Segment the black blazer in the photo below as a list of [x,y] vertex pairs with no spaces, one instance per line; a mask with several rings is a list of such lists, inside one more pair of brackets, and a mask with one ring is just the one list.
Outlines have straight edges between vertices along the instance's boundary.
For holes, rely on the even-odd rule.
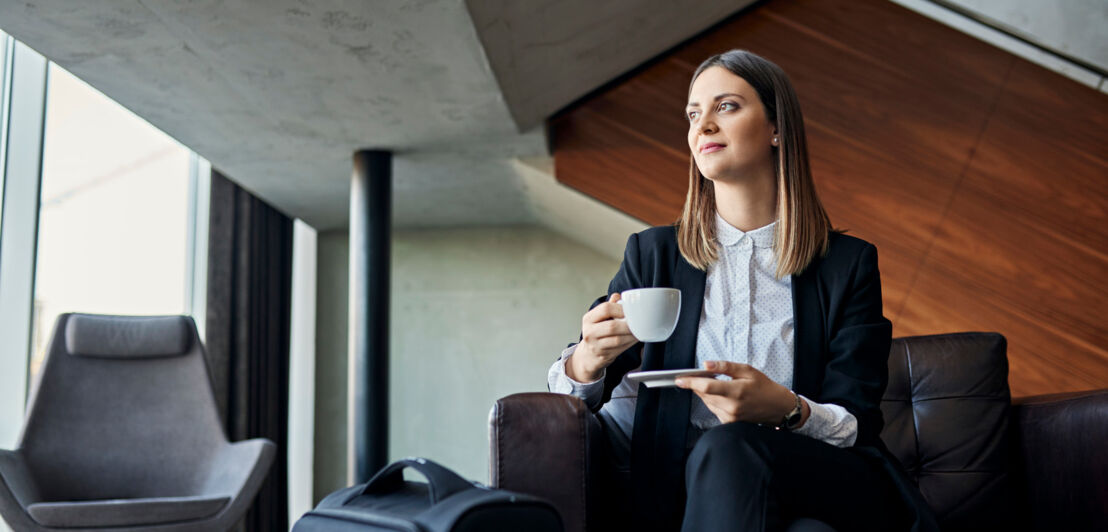
[[[805,271],[792,277],[795,347],[793,390],[818,402],[841,405],[858,419],[858,436],[852,449],[887,470],[901,490],[915,532],[938,530],[935,519],[913,483],[879,438],[884,423],[880,403],[887,384],[892,325],[883,315],[876,247],[862,239],[831,232],[828,255],[814,260]],[[619,271],[609,285],[608,294],[641,287],[672,287],[682,290],[680,317],[674,333],[665,343],[637,343],[619,356],[606,371],[602,404],[607,402],[624,375],[641,364],[643,370],[694,368],[696,340],[707,274],[686,262],[678,250],[675,226],[660,226],[630,235]],[[692,392],[675,388],[652,389],[639,386],[631,449],[631,471],[634,490],[636,530],[679,530],[684,506],[684,462]],[[605,295],[594,302],[593,307],[607,300]]]

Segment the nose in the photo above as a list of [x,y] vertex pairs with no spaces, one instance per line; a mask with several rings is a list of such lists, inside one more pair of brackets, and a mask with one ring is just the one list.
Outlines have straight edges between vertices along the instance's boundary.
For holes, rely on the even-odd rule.
[[700,132],[705,134],[709,134],[715,131],[713,122],[705,118],[701,120],[700,124],[697,127]]

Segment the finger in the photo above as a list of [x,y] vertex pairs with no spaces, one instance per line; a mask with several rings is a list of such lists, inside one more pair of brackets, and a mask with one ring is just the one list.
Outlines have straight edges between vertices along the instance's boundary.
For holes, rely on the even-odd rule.
[[703,377],[699,378],[703,381],[703,393],[720,396],[730,396],[730,384],[725,381],[721,381],[714,378]]
[[609,296],[609,301],[611,317],[615,319],[620,319],[625,317],[623,310],[623,306],[618,302],[622,300],[622,294],[617,292]]
[[621,345],[628,348],[641,342],[632,334],[629,332],[625,335],[620,335],[621,341]]
[[619,320],[607,320],[596,324],[588,324],[584,327],[583,332],[584,337],[596,347],[607,349],[623,345],[630,346],[637,341],[630,332],[625,323]]
[[598,346],[604,349],[618,349],[621,351],[634,344],[636,341],[632,335],[614,335],[603,337],[598,341]]
[[713,378],[703,377],[683,377],[675,380],[675,384],[679,387],[692,390],[700,394],[725,395],[727,387],[726,383]]
[[709,395],[702,396],[704,402],[711,412],[721,419],[733,419],[739,414],[739,406],[735,401],[716,395]]
[[631,332],[626,321],[621,319],[612,319],[602,323],[604,324],[604,336],[620,336],[631,335]]
[[738,412],[737,406],[723,397],[717,395],[696,393],[711,413],[721,420],[734,418]]
[[587,323],[598,323],[606,320],[624,318],[622,307],[616,303],[609,301],[598,305],[585,314],[584,321]]
[[718,414],[724,411],[725,406],[725,400],[721,397],[717,395],[707,394],[698,394],[698,395],[706,406],[714,413]]
[[708,361],[704,363],[705,369],[721,374],[728,375],[732,377],[737,377],[748,376],[752,370],[756,371],[753,367],[748,364],[726,361],[720,361]]
[[607,320],[597,324],[597,333],[599,337],[606,337],[617,336],[621,334],[619,327],[621,322],[617,320]]
[[607,319],[605,316],[607,312],[606,307],[607,303],[601,303],[587,312],[583,318],[583,322],[587,324],[600,322]]

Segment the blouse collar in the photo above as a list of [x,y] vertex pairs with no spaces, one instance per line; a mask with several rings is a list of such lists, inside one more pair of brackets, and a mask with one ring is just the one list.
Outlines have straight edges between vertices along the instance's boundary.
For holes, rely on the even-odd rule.
[[717,238],[722,245],[727,246],[732,246],[737,244],[741,240],[744,235],[748,235],[752,241],[755,247],[766,248],[771,248],[773,244],[774,234],[777,221],[776,220],[765,226],[745,232],[731,225],[722,218],[717,212],[715,216],[716,220],[716,230]]

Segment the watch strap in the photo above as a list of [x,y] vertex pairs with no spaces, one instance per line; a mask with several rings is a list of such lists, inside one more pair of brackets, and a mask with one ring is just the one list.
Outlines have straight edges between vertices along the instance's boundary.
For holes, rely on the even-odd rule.
[[794,428],[802,418],[802,408],[800,396],[794,392],[790,392],[794,394],[795,404],[794,408],[783,417],[781,423],[776,428],[779,430],[790,430]]

